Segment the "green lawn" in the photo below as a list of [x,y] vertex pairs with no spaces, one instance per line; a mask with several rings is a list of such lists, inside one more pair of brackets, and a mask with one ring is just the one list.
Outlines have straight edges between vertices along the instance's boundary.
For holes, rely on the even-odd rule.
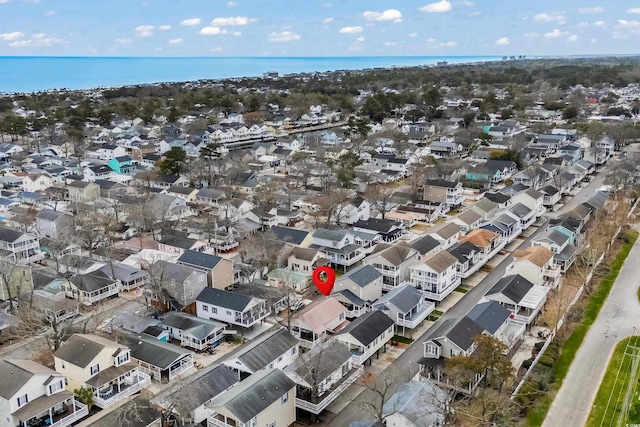
[[465,294],[470,290],[462,285],[456,288],[455,291],[458,292]]
[[[640,345],[640,337],[635,336],[624,339],[617,344],[598,392],[587,423],[587,427],[602,427],[603,421],[611,422],[617,425],[624,403],[631,377],[631,370],[633,357],[626,353],[639,353],[627,345],[636,346]],[[636,373],[633,395],[631,397],[631,406],[627,417],[622,420],[623,425],[640,424],[640,402],[638,398],[638,378]]]
[[[619,252],[614,260],[609,267],[609,273],[601,281],[597,289],[590,297],[585,308],[582,321],[577,325],[571,335],[563,345],[561,355],[555,367],[553,390],[551,394],[555,394],[559,390],[571,364],[575,357],[576,353],[584,339],[588,330],[595,320],[615,281],[624,262],[638,237],[638,233],[634,231],[629,231],[630,239],[629,243],[623,244]],[[529,412],[527,418],[529,427],[541,426],[550,406],[552,400],[547,393]]]

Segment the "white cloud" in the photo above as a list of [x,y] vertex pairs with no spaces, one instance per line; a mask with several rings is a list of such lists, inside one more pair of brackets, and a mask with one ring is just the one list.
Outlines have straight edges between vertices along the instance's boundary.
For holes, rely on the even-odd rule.
[[566,34],[566,33],[561,32],[559,29],[554,29],[553,31],[545,33],[544,36],[547,39],[551,39],[558,38]]
[[339,32],[343,34],[352,34],[361,33],[363,30],[364,29],[360,26],[347,26],[340,29]]
[[542,23],[555,22],[559,24],[565,24],[566,20],[566,16],[564,12],[551,12],[549,13],[541,13],[537,14],[533,17],[533,21],[538,23]]
[[356,41],[360,42],[364,42],[365,41],[365,37],[363,36],[359,36],[361,37],[356,38]]
[[450,41],[445,43],[443,42],[442,42],[437,45],[440,47],[455,47],[459,44],[458,43],[454,41]]
[[268,40],[272,42],[289,42],[293,41],[300,40],[301,37],[297,34],[290,31],[284,31],[279,33],[277,32],[273,32],[268,35]]
[[128,38],[118,38],[117,40],[116,38],[116,43],[121,44],[128,44],[133,42],[133,40]]
[[419,8],[420,11],[427,13],[439,13],[451,11],[452,7],[451,3],[447,0],[442,0],[437,2],[428,4]]
[[434,38],[429,38],[425,40],[429,43],[432,43],[436,41],[436,39]]
[[218,47],[214,48],[212,48],[211,47],[210,52],[218,52],[222,51],[222,48]]
[[388,9],[382,12],[366,11],[362,14],[364,18],[369,21],[393,21],[397,23],[402,21],[402,14],[399,10],[395,9]]
[[332,17],[328,17],[330,18],[325,18],[322,22],[324,23],[322,24],[326,24],[330,23],[335,19]]
[[8,0],[0,0],[0,4],[8,3],[10,1]]
[[52,10],[48,10],[50,11],[46,11],[45,14],[47,16],[51,16],[56,14],[56,12]]
[[397,42],[392,42],[388,41],[383,44],[386,46],[391,47],[395,47],[399,45]]
[[16,40],[9,44],[9,46],[18,48],[23,47],[48,47],[62,42],[62,40],[54,38],[42,38],[38,39]]
[[572,42],[574,42],[578,40],[578,36],[574,34],[571,34],[567,39],[567,41]]
[[183,39],[181,38],[177,38],[175,39],[171,39],[169,40],[169,44],[179,44],[183,42]]
[[351,46],[347,49],[350,51],[359,51],[363,49],[361,46]]
[[240,31],[236,31],[232,33],[233,35],[234,36],[238,37],[242,35],[242,32]]
[[135,28],[136,35],[140,37],[148,37],[153,35],[153,32],[154,26],[148,25],[139,25],[139,26]]
[[613,37],[617,39],[623,39],[629,37],[629,35],[640,35],[640,21],[632,20],[628,20],[622,19],[617,21],[613,28],[614,28]]
[[44,38],[46,34],[44,33],[35,33],[30,36],[35,39],[39,39]]
[[461,1],[460,3],[462,6],[471,7],[475,6],[475,4],[473,2],[469,1]]
[[596,14],[604,12],[604,8],[602,7],[582,7],[578,9],[578,12],[584,14]]
[[24,35],[22,32],[16,31],[15,32],[7,33],[0,34],[0,39],[7,41],[10,41],[19,39],[23,37]]
[[602,28],[606,28],[606,24],[605,22],[600,20],[593,23],[594,26]]
[[589,27],[589,23],[587,22],[581,22],[577,24],[577,27],[580,28],[585,28]]
[[181,21],[180,22],[181,25],[186,26],[195,26],[200,24],[201,23],[201,19],[199,18],[188,18],[190,19],[185,19]]
[[236,6],[238,4],[234,1],[229,1],[227,4],[228,9],[229,8],[232,8]]
[[236,17],[224,17],[216,18],[211,21],[210,25],[214,27],[219,26],[241,26],[246,25],[255,20],[246,17],[238,16]]
[[226,30],[223,29],[219,27],[203,27],[199,32],[199,34],[204,35],[213,35],[226,34]]
[[640,7],[636,8],[630,8],[626,10],[626,13],[633,14],[640,14]]
[[500,37],[496,42],[496,44],[501,45],[508,45],[509,43],[509,38],[507,37]]
[[416,38],[418,35],[418,33],[417,32],[413,32],[409,34],[408,37],[412,38]]
[[171,25],[163,25],[158,27],[161,30],[165,30],[163,31],[169,30],[171,29]]

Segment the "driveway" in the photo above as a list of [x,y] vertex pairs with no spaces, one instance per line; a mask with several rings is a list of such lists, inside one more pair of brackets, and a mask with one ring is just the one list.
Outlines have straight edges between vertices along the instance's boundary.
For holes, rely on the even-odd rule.
[[634,327],[640,326],[640,305],[637,294],[639,283],[637,278],[640,277],[640,263],[636,261],[640,258],[640,239],[633,247],[614,284],[596,320],[589,330],[569,370],[559,391],[554,399],[542,427],[555,427],[560,425],[573,426],[582,426],[586,423],[599,387],[616,344],[620,339],[632,335]]

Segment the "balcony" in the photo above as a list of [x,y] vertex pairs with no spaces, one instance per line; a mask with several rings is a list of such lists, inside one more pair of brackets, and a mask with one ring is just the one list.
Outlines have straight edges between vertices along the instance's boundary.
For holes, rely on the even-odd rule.
[[102,300],[119,294],[119,290],[117,286],[113,285],[90,293],[82,292],[83,294],[82,300],[83,304],[88,306]]
[[432,313],[435,308],[435,304],[432,302],[425,302],[423,305],[418,307],[408,315],[402,316],[399,312],[396,320],[396,325],[411,329],[415,328]]
[[250,427],[250,423],[243,423],[233,418],[227,417],[224,415],[216,412],[212,412],[210,416],[207,419],[207,427]]
[[[151,379],[148,374],[141,372],[134,368],[133,370],[116,378],[109,382],[103,384],[94,391],[94,402],[98,407],[105,408],[124,398],[132,395],[138,392],[144,387],[151,383]],[[108,373],[113,368],[110,368],[100,373],[104,375]]]
[[[327,391],[315,399],[315,403],[310,402],[302,398],[298,397],[295,398],[295,407],[317,415],[325,409],[347,388],[363,375],[365,369],[361,366],[357,366],[352,368],[348,373],[337,382]],[[223,427],[229,427],[227,426],[220,426]]]
[[348,309],[346,316],[348,318],[356,318],[368,312],[370,307],[366,306],[359,307],[355,306],[352,306],[354,307]]
[[233,323],[234,324],[242,326],[249,327],[261,321],[269,315],[269,312],[265,310],[260,311],[249,315],[236,316]]
[[[49,396],[44,395],[34,400],[11,415],[21,421],[21,425],[34,426],[64,427],[72,425],[88,415],[89,411],[87,406],[75,400],[70,392],[63,391]],[[49,405],[54,405],[44,410],[38,409]]]
[[461,284],[461,279],[457,276],[450,285],[446,286],[446,288],[442,287],[440,292],[428,291],[422,289],[418,287],[421,292],[426,298],[430,300],[439,302],[444,300],[451,292]]

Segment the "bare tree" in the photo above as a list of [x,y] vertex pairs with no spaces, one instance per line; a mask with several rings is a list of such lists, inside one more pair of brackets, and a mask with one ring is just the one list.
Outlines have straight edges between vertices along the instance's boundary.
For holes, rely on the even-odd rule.
[[382,219],[385,219],[387,213],[393,210],[397,205],[393,197],[395,190],[392,186],[376,185],[368,187],[365,198],[370,201],[373,209],[381,214]]

